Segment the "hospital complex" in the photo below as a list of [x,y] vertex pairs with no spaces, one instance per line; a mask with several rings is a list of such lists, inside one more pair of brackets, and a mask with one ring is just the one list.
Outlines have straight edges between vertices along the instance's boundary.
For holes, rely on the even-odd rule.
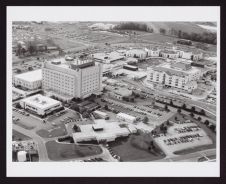
[[[190,92],[197,88],[197,81],[202,75],[201,71],[199,68],[191,66],[191,62],[186,60],[198,60],[202,58],[202,54],[198,55],[191,52],[180,51],[176,50],[162,50],[154,48],[150,49],[134,49],[115,51],[109,54],[95,54],[90,58],[81,60],[73,58],[69,60],[65,58],[61,58],[45,61],[42,69],[31,71],[13,76],[14,92],[20,93],[19,92],[25,89],[28,91],[43,90],[45,96],[32,96],[21,100],[21,106],[37,113],[41,115],[47,114],[52,110],[61,106],[61,105],[49,97],[53,97],[60,101],[69,101],[74,98],[80,99],[84,99],[93,94],[100,95],[103,89],[102,82],[102,78],[104,74],[103,69],[105,65],[112,65],[111,62],[116,61],[120,62],[116,65],[123,71],[129,71],[135,74],[140,74],[138,67],[130,65],[124,60],[127,57],[143,59],[149,57],[155,57],[171,59],[171,62],[167,61],[160,65],[152,67],[147,67],[143,74],[148,77],[145,81],[162,86],[166,86],[181,89]],[[129,96],[131,92],[125,89],[119,89],[109,90],[112,91],[109,95],[119,99],[123,96]],[[181,61],[180,59],[176,60],[176,58],[181,58],[185,60]],[[22,96],[26,97],[27,95]]]

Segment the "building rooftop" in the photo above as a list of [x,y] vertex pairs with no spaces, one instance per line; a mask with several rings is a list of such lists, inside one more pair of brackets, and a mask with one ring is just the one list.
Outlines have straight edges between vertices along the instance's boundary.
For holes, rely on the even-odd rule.
[[125,56],[121,53],[114,51],[115,52],[105,53],[97,53],[93,54],[93,58],[99,60],[104,61],[108,63],[118,60],[125,58],[123,57]]
[[[79,132],[73,133],[73,138],[75,142],[85,140],[91,139],[95,139],[99,141],[103,139],[109,139],[113,138],[114,139],[120,136],[124,135],[129,135],[130,133],[130,131],[126,128],[122,128],[116,123],[118,122],[107,122],[104,120],[95,120],[95,124],[80,125],[81,132]],[[104,130],[99,131],[95,131],[93,130],[93,126],[96,127],[103,129]]]
[[129,115],[125,113],[118,113],[117,116],[120,116],[126,118],[124,119],[128,119],[132,120],[137,119],[133,116]]
[[129,50],[126,52],[131,52],[139,54],[139,53],[144,54],[146,54],[146,51],[144,49],[138,48],[133,48]]
[[191,64],[186,62],[178,62],[176,63],[171,65],[172,68],[177,68],[183,70],[187,70],[191,69]]
[[124,97],[128,97],[128,96],[132,95],[132,91],[125,88],[123,88],[119,87],[114,90],[115,93]]
[[58,58],[47,61],[46,63],[62,68],[64,68],[74,70],[78,68],[85,68],[90,66],[94,66],[95,64],[95,62],[94,61],[89,59],[85,60],[75,59],[71,61],[66,61],[65,58],[61,57],[63,58]]
[[16,78],[26,81],[31,82],[39,81],[42,80],[42,70],[40,69],[38,70],[36,70],[20,74],[15,75],[15,79]]
[[163,50],[160,52],[164,53],[169,54],[177,54],[177,52],[173,50]]
[[161,72],[165,72],[169,75],[174,75],[182,77],[185,77],[189,75],[190,74],[195,73],[199,71],[200,70],[194,67],[192,67],[188,70],[180,70],[170,67],[172,66],[168,63],[165,63],[163,64],[152,68],[153,70]]
[[150,50],[155,51],[159,51],[161,50],[157,47],[151,47]]
[[31,96],[27,98],[20,100],[35,107],[43,109],[47,108],[51,106],[53,106],[59,104],[59,101],[53,99],[39,94],[33,96]]

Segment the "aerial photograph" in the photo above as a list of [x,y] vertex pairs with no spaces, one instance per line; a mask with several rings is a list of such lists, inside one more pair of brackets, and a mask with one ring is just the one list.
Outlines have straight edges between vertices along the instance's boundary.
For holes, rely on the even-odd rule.
[[218,124],[216,119],[217,113],[218,86],[217,55],[217,22],[201,22],[163,21],[159,22],[117,21],[51,21],[12,21],[12,84],[12,108],[12,144],[12,162],[19,162],[216,162],[217,149],[216,138]]

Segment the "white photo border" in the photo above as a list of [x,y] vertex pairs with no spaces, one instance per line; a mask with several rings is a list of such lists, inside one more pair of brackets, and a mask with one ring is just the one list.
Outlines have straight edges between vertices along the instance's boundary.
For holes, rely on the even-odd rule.
[[[7,127],[7,137],[6,141],[7,149],[7,176],[10,177],[68,177],[151,177],[220,177],[220,92],[220,6],[157,6],[153,7],[149,6],[131,6],[133,7],[125,6],[107,6],[97,6],[93,7],[87,6],[63,6],[59,7],[55,6],[8,6],[7,9]],[[198,163],[182,162],[121,162],[117,163],[105,162],[99,163],[69,162],[27,162],[23,163],[19,162],[12,162],[12,122],[10,122],[12,119],[12,63],[12,21],[144,21],[213,21],[217,21],[217,55],[218,59],[217,70],[217,91],[218,95],[217,102],[217,157],[216,162],[202,162]]]

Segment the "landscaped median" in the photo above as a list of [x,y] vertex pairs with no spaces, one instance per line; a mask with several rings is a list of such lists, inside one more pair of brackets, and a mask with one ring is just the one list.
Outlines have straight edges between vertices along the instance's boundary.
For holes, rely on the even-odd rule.
[[46,147],[49,159],[55,161],[61,161],[69,159],[74,159],[97,155],[102,153],[103,151],[100,146],[94,145],[78,145],[73,143],[71,144],[67,143],[67,144],[62,143],[58,143],[55,141],[49,141],[46,143]]

